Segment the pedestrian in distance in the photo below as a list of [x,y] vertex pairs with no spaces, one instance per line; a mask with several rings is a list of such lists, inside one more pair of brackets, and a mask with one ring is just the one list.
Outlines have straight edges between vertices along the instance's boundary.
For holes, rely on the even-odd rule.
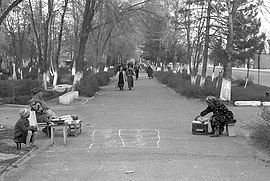
[[208,96],[205,100],[207,104],[208,105],[206,109],[201,112],[200,115],[195,118],[196,121],[199,117],[203,117],[209,113],[211,113],[212,111],[213,114],[210,119],[210,122],[212,130],[209,134],[212,134],[211,137],[217,137],[222,134],[223,131],[226,124],[235,123],[236,121],[234,118],[234,114],[217,98],[213,96]]
[[134,79],[133,78],[134,72],[131,66],[129,66],[126,72],[128,85],[129,91],[133,88],[134,84]]
[[153,78],[153,70],[150,64],[149,64],[147,68],[148,77],[149,79]]
[[134,66],[136,80],[138,80],[139,76],[140,66],[139,65],[135,65],[135,68]]
[[34,145],[37,137],[37,127],[33,126],[30,126],[29,121],[28,119],[30,115],[30,111],[28,109],[24,108],[19,111],[20,119],[16,122],[14,130],[14,142],[26,143],[25,144],[25,149],[29,151],[32,147],[36,147],[38,146]]
[[121,90],[119,91],[123,91],[124,89],[123,90],[124,86],[124,82],[126,81],[126,73],[127,72],[123,71],[123,67],[120,67],[118,73],[117,71],[116,78],[117,84],[114,86],[117,87]]

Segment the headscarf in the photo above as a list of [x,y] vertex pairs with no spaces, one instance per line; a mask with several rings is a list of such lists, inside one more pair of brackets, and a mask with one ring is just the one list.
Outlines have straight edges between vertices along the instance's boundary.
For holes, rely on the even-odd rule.
[[218,98],[217,98],[213,96],[207,96],[205,100],[207,103],[213,106],[215,105],[215,103],[219,101]]
[[41,107],[46,110],[50,109],[49,108],[49,107],[45,102],[42,96],[43,95],[38,93],[42,91],[42,89],[36,88],[34,88],[32,92],[35,93],[35,94],[29,102],[30,102],[31,105],[32,102],[36,102],[40,103]]

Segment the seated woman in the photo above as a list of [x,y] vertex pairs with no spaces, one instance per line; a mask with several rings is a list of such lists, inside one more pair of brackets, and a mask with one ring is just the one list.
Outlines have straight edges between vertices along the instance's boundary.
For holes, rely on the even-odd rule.
[[[34,95],[30,101],[30,105],[31,111],[35,111],[36,113],[37,122],[39,123],[43,123],[43,122],[47,123],[51,122],[51,119],[56,117],[55,113],[52,111],[51,111],[49,107],[45,102],[43,98],[43,94],[42,90],[38,88],[35,88],[30,91],[32,91]],[[45,127],[42,131],[47,134],[47,131],[48,127]]]
[[37,147],[37,146],[33,144],[35,143],[37,136],[37,127],[31,126],[29,125],[29,121],[28,119],[30,115],[30,111],[29,110],[24,108],[19,111],[20,119],[16,122],[14,132],[14,142],[26,143],[25,144],[26,150],[30,150],[32,145],[32,147]]
[[214,134],[210,136],[213,137],[218,137],[224,130],[224,126],[229,123],[235,123],[234,116],[232,112],[222,103],[216,97],[212,96],[208,96],[205,100],[208,105],[208,107],[200,113],[200,115],[195,118],[195,120],[199,117],[201,116],[202,117],[206,115],[211,112],[213,113],[213,114],[210,119],[211,126],[212,130],[209,134]]

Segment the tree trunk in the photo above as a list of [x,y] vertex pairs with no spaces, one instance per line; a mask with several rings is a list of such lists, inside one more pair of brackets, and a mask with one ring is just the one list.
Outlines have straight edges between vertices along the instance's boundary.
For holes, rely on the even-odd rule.
[[44,90],[47,90],[47,72],[45,72],[47,71],[43,72],[43,86]]
[[248,59],[247,66],[247,72],[246,81],[244,87],[245,88],[246,88],[249,80],[250,64],[250,59]]
[[75,59],[76,63],[76,69],[77,71],[74,77],[73,85],[74,85],[78,82],[79,82],[83,75],[84,65],[84,56],[86,45],[92,26],[92,21],[95,14],[96,7],[99,2],[96,0],[86,0],[82,26],[80,36],[79,44],[79,48],[77,56]]
[[196,84],[197,76],[198,75],[191,75],[191,84],[195,85]]
[[212,83],[214,81],[215,71],[215,67],[216,67],[214,63],[212,74]]
[[204,52],[203,59],[203,63],[202,74],[200,84],[201,87],[203,87],[205,82],[207,68],[208,56],[209,40],[210,23],[211,4],[211,0],[209,0],[208,4],[207,13],[206,29],[205,40]]
[[220,95],[220,99],[222,100],[231,101],[231,81],[232,71],[231,67],[232,61],[233,41],[233,26],[234,15],[233,17],[234,12],[234,8],[232,3],[234,3],[234,1],[232,2],[229,0],[228,0],[229,18],[229,30],[227,40],[227,44],[226,48],[228,56],[228,61],[224,66],[224,70],[222,83]]
[[188,12],[189,14],[187,15],[188,17],[188,21],[187,25],[188,23],[187,32],[187,38],[188,48],[187,52],[188,56],[188,68],[187,73],[190,74],[191,72],[191,50],[190,39],[190,4],[189,2],[188,8]]
[[[40,66],[42,62],[43,62],[43,58],[41,44],[41,40],[39,35],[38,34],[34,19],[34,15],[32,7],[31,0],[29,0],[29,4],[31,17],[31,21],[33,28],[37,43],[38,50],[39,64]],[[40,67],[38,69],[38,76],[39,78],[40,68]]]
[[58,75],[58,69],[54,71],[53,82],[53,87],[55,87],[57,85]]
[[[47,76],[48,72],[47,72],[49,68],[48,57],[48,52],[49,36],[49,27],[52,19],[53,7],[52,0],[48,0],[48,15],[45,23],[44,30],[44,51],[43,56],[44,54],[43,63],[43,68],[44,73],[43,76],[43,80],[44,78],[46,79],[42,81],[44,82],[44,90],[47,90]],[[46,85],[45,83],[46,81]]]
[[65,0],[65,3],[63,7],[63,13],[61,17],[60,29],[58,37],[58,43],[57,50],[54,63],[55,67],[54,68],[54,75],[53,86],[54,88],[57,84],[58,75],[59,59],[61,47],[62,39],[63,30],[64,20],[65,15],[68,3],[68,0]]

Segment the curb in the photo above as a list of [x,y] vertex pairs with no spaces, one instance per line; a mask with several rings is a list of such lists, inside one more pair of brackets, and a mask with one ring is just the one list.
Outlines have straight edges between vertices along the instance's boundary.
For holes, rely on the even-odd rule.
[[236,101],[235,100],[234,105],[239,106],[249,106],[260,107],[258,106],[270,107],[270,102],[255,101]]
[[26,105],[12,104],[2,104],[3,106],[14,107],[23,107],[28,108],[29,106],[30,105]]

